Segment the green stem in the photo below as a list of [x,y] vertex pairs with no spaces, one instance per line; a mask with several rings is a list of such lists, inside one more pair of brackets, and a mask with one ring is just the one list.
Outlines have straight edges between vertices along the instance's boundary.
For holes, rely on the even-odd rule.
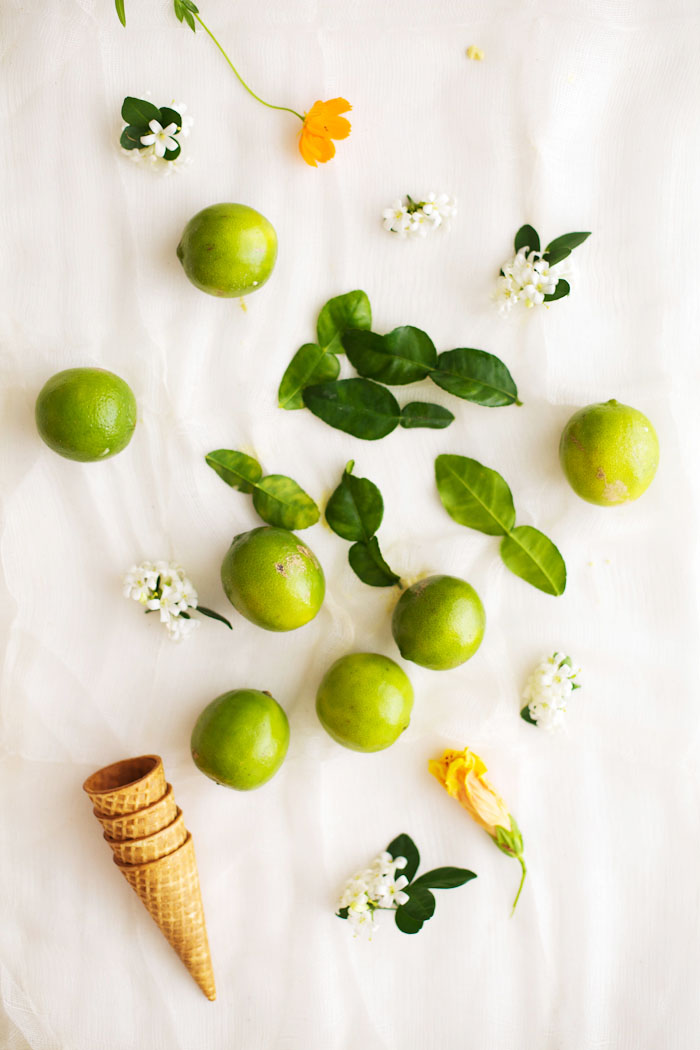
[[513,905],[511,915],[512,916],[514,912],[520,896],[527,872],[527,869],[522,855],[518,855],[517,857],[522,869],[522,875],[520,883]]
[[305,118],[299,113],[292,108],[270,104],[262,99],[256,94],[252,90],[243,79],[238,71],[235,67],[217,39],[198,14],[194,14],[194,17],[212,40],[223,56],[240,83],[251,96],[267,108],[289,112],[295,115],[303,122]]

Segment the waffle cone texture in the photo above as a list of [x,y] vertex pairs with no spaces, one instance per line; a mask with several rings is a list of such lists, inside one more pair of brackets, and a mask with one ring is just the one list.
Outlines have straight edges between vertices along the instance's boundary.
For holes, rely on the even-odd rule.
[[208,999],[215,1000],[216,992],[193,842],[185,827],[182,812],[176,807],[171,787],[166,782],[161,759],[153,754],[108,765],[89,777],[82,786],[93,802],[95,815],[102,825],[105,839],[113,850],[115,864],[137,894],[165,937],[176,952]]

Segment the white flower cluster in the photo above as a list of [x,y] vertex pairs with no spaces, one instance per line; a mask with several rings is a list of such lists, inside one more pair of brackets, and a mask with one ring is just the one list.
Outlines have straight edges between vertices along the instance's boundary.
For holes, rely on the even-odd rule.
[[397,233],[402,237],[425,237],[431,231],[445,224],[448,219],[455,216],[457,212],[457,202],[444,193],[438,195],[431,192],[425,200],[416,202],[408,195],[404,201],[396,199],[390,208],[383,210],[382,217],[384,229],[393,233]]
[[528,252],[528,248],[521,248],[512,259],[503,264],[497,287],[494,293],[494,299],[499,305],[500,313],[508,313],[516,304],[521,303],[524,307],[529,308],[542,305],[545,300],[545,296],[553,294],[563,273],[557,266],[550,267],[542,252],[538,251]]
[[397,872],[406,866],[406,859],[402,857],[393,858],[388,852],[382,852],[375,859],[370,866],[354,875],[345,886],[338,905],[340,911],[347,909],[347,919],[351,925],[355,936],[364,932],[370,939],[372,934],[378,927],[373,914],[379,909],[393,909],[407,902],[410,897],[403,891],[408,882],[407,878],[401,875],[397,877]]
[[[176,125],[171,124],[164,128],[155,120],[149,122],[150,135],[142,136],[143,149],[123,150],[133,163],[144,163],[144,166],[164,176],[180,173],[192,163],[191,157],[184,157],[182,152],[173,160],[166,160],[164,156],[166,149],[174,149],[173,139],[169,137],[175,133],[181,138],[188,138],[195,118],[186,114],[187,106],[171,99],[169,106],[181,115],[182,123],[180,131],[176,132]],[[150,99],[151,93],[147,92],[144,97]]]
[[522,698],[527,706],[531,718],[539,727],[549,731],[560,730],[563,726],[568,700],[573,690],[581,686],[575,680],[580,671],[579,667],[573,664],[571,658],[556,651],[551,657],[542,660],[528,678]]
[[160,622],[165,625],[171,640],[178,641],[186,637],[199,625],[199,621],[187,617],[188,609],[197,609],[198,596],[193,584],[178,565],[164,561],[146,562],[134,566],[125,574],[123,594],[127,598],[131,598],[139,602],[148,612],[160,611]]

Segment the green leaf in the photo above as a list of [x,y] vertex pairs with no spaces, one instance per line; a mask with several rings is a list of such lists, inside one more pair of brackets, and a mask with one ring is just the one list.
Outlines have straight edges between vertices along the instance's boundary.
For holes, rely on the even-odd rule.
[[389,390],[365,378],[356,378],[318,384],[306,388],[303,392],[304,403],[310,411],[329,425],[365,440],[378,440],[392,432],[398,424],[400,416],[399,405]]
[[124,0],[115,0],[115,7],[121,24],[125,27],[126,23]]
[[197,612],[198,612],[205,616],[221,622],[228,626],[232,631],[233,629],[232,625],[228,619],[214,611],[200,605],[196,606]]
[[128,125],[122,131],[120,139],[120,144],[123,148],[128,150],[135,149],[141,149],[145,148],[141,142],[141,136],[148,134],[148,128],[143,126],[135,125]]
[[393,573],[381,554],[376,537],[372,537],[368,542],[355,542],[348,552],[348,559],[352,569],[359,578],[368,585],[380,587],[391,586],[401,583],[400,577]]
[[451,424],[455,417],[448,409],[436,404],[420,402],[410,402],[401,409],[400,426],[407,429],[418,428],[443,429]]
[[375,534],[380,527],[384,511],[383,499],[380,491],[376,485],[368,479],[356,477],[351,473],[355,463],[351,461],[347,466],[340,483],[331,496],[325,510],[325,517],[331,529],[338,535],[351,542],[368,542]]
[[400,872],[408,879],[409,883],[413,880],[420,862],[420,857],[418,849],[410,836],[406,833],[402,833],[393,840],[386,848],[386,853],[387,851],[394,860],[400,857],[404,857],[407,862],[405,868]]
[[567,296],[571,291],[569,282],[562,278],[559,278],[554,292],[544,296],[544,302],[552,302]]
[[411,883],[411,891],[420,886],[434,889],[453,888],[458,887],[477,877],[475,873],[469,870],[455,867],[441,867],[423,874]]
[[405,934],[414,934],[420,931],[424,924],[422,920],[415,919],[406,910],[404,906],[398,906],[395,912],[395,922],[398,929]]
[[436,481],[440,498],[449,515],[458,523],[490,535],[504,535],[510,532],[515,522],[515,512],[511,491],[501,475],[473,459],[456,455],[439,455],[435,462]]
[[121,111],[122,117],[126,123],[146,127],[150,121],[155,119],[160,122],[160,111],[154,104],[147,100],[143,100],[132,97],[125,97]]
[[514,245],[516,253],[523,248],[527,248],[531,251],[539,251],[540,247],[540,241],[539,236],[532,226],[525,224],[517,232],[515,238]]
[[182,124],[182,117],[178,112],[168,107],[161,107],[160,110],[161,117],[160,122],[165,129],[170,123],[176,124],[178,131],[181,130]]
[[187,23],[190,29],[194,32],[196,32],[196,28],[195,21],[192,15],[189,10],[186,10],[184,16]]
[[516,385],[509,371],[503,362],[496,356],[478,349],[460,348],[439,354],[436,371],[429,376],[438,386],[463,399],[488,407],[497,407],[518,403]]
[[282,475],[272,474],[264,477],[256,485],[253,491],[253,504],[260,517],[268,524],[291,530],[304,529],[314,524],[319,520],[320,514],[318,506],[294,480]]
[[538,726],[536,720],[531,716],[528,705],[525,705],[520,712],[520,717],[526,722],[534,726]]
[[171,150],[166,150],[164,155],[164,159],[168,161],[172,161],[176,159],[179,155],[181,151],[181,146],[178,142],[175,149]]
[[350,329],[371,329],[371,309],[368,297],[364,291],[355,290],[333,298],[326,303],[320,312],[317,323],[317,340],[320,345],[333,353],[343,353],[342,336]]
[[567,257],[571,251],[583,243],[590,236],[590,232],[577,232],[565,234],[555,239],[548,244],[544,253],[550,265],[553,266]]
[[403,385],[419,381],[425,378],[436,364],[437,354],[434,344],[426,333],[412,326],[404,326],[395,329],[385,337],[369,331],[350,330],[343,335],[342,342],[348,359],[360,375],[390,385]]
[[335,355],[314,343],[306,343],[298,350],[283,375],[278,392],[278,402],[280,407],[289,410],[302,409],[304,405],[302,391],[308,386],[337,378],[340,370],[340,363]]
[[409,901],[398,907],[397,911],[402,908],[405,914],[418,921],[424,922],[431,918],[435,911],[436,901],[435,897],[431,891],[425,886],[417,886],[416,883],[413,883],[404,890],[409,896]]
[[259,463],[252,457],[237,451],[220,449],[209,453],[205,458],[207,463],[226,483],[244,493],[251,493],[262,477],[262,469]]
[[349,911],[349,907],[344,907],[339,910],[336,914],[338,918],[344,919],[348,918]]
[[535,587],[555,597],[563,594],[566,586],[566,567],[563,557],[552,541],[538,530],[530,526],[524,525],[512,529],[501,542],[501,557],[509,570]]

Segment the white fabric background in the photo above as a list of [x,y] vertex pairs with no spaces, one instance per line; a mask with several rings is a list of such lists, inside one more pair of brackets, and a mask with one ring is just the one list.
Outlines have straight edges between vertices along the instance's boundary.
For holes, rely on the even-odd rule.
[[[353,131],[333,162],[314,172],[297,155],[295,118],[263,109],[243,92],[208,39],[178,26],[169,1],[127,2],[128,29],[120,28],[110,0],[5,0],[1,12],[0,348],[2,355],[2,722],[0,862],[0,1036],[8,1050],[433,1050],[697,1050],[698,919],[697,486],[698,219],[700,6],[693,0],[384,0],[270,0],[258,5],[208,0],[202,13],[262,97],[304,110],[316,99],[344,95],[353,103]],[[361,585],[346,565],[347,545],[321,524],[304,534],[326,568],[329,596],[317,620],[298,633],[271,635],[236,617],[234,634],[209,621],[181,647],[121,596],[120,575],[134,560],[174,556],[187,567],[205,604],[226,611],[218,568],[233,534],[257,524],[249,499],[226,488],[202,460],[215,447],[245,448],[324,502],[349,458],[381,487],[387,508],[379,539],[389,563],[403,574],[453,572],[473,582],[488,609],[487,639],[472,662],[442,675],[405,665],[417,691],[412,726],[392,749],[369,757],[343,750],[321,731],[312,706],[317,683],[331,660],[354,649],[397,656],[389,631],[390,593]],[[416,395],[450,404],[458,419],[447,432],[399,432],[373,445],[332,431],[307,413],[276,409],[278,379],[296,348],[313,337],[316,314],[326,298],[357,287],[369,292],[378,332],[409,322],[427,329],[440,350],[473,345],[501,355],[516,377],[525,407],[488,411],[427,387]],[[218,990],[217,1003],[206,1002],[114,867],[80,783],[103,763],[149,751],[160,752],[196,845]],[[648,413],[661,438],[658,478],[641,502],[612,511],[588,506],[571,492],[557,464],[558,434],[575,408],[613,396]],[[536,524],[560,545],[570,572],[565,596],[548,598],[505,571],[494,540],[453,524],[437,501],[431,463],[442,450],[470,455],[501,471],[513,488],[519,522]],[[426,865],[463,864],[480,875],[469,887],[439,894],[436,916],[415,939],[398,934],[389,918],[371,945],[356,941],[332,913],[344,879],[403,829],[414,835]],[[261,791],[243,795],[214,786],[190,762],[189,733],[199,710],[220,692],[243,685],[269,689],[289,712],[293,739],[283,771]],[[129,450],[104,464],[80,465],[59,458],[42,445],[33,427],[33,400],[46,379],[61,368],[104,365],[128,379],[139,402],[139,424]],[[254,205],[275,224],[281,245],[274,277],[246,306],[205,296],[186,282],[174,253],[182,227],[199,208],[226,199]],[[493,278],[525,220],[548,238],[578,228],[594,234],[576,254],[572,296],[549,310],[502,321],[488,300]],[[517,914],[508,917],[519,871],[427,775],[426,760],[448,745],[474,747],[522,826],[530,872]],[[151,91],[156,102],[182,98],[197,121],[185,148],[195,163],[181,178],[161,179],[129,163],[116,148],[122,97]],[[584,668],[566,736],[551,739],[519,720],[519,694],[531,665],[558,646]],[[432,190],[454,193],[462,206],[450,232],[413,245],[383,233],[377,217],[396,195]],[[472,42],[486,52],[481,64],[464,57]]]

